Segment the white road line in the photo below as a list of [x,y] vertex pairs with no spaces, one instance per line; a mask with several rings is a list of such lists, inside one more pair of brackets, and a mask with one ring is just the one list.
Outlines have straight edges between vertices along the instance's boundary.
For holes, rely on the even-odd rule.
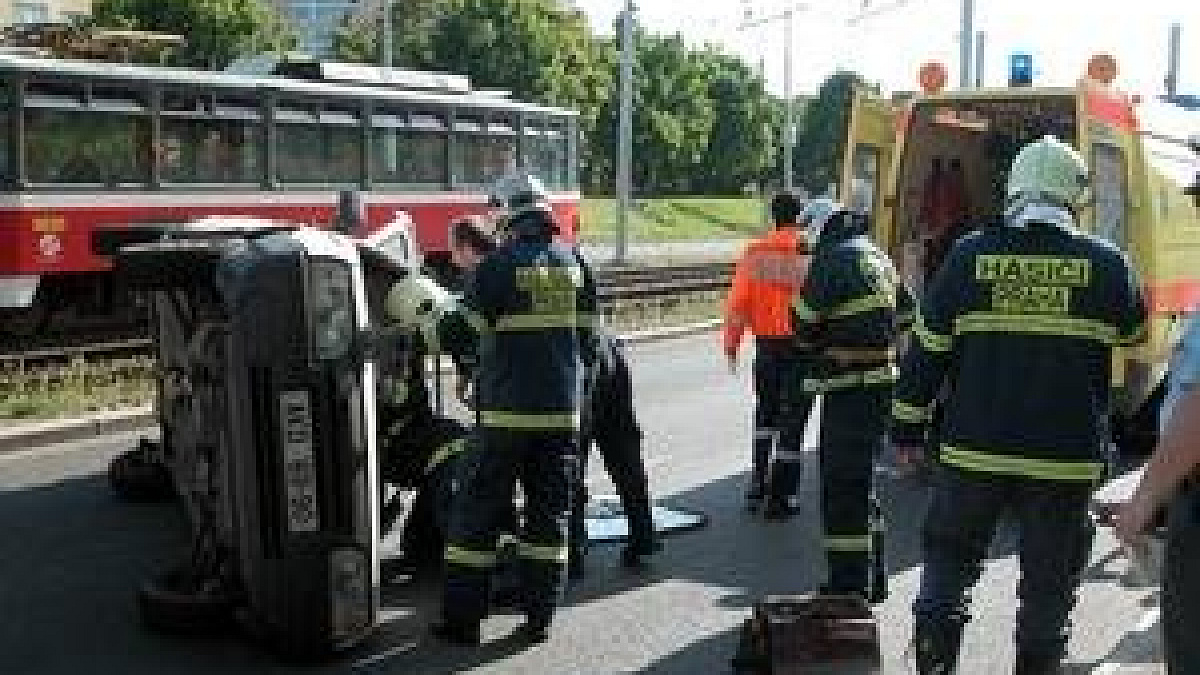
[[[1154,607],[1146,611],[1131,633],[1147,633],[1158,624],[1161,616],[1161,611],[1159,607]],[[1111,661],[1099,665],[1091,671],[1091,675],[1119,675],[1123,666],[1131,665],[1117,661]]]
[[408,641],[401,645],[355,661],[350,664],[351,670],[358,670],[372,666],[397,656],[411,652],[417,645],[416,641]]

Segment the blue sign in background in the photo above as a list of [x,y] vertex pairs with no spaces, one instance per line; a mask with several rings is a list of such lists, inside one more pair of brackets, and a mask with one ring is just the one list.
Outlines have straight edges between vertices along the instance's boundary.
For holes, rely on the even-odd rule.
[[1033,80],[1033,58],[1031,54],[1021,53],[1015,53],[1010,56],[1009,61],[1010,68],[1009,77],[1009,86],[1028,86],[1032,84]]

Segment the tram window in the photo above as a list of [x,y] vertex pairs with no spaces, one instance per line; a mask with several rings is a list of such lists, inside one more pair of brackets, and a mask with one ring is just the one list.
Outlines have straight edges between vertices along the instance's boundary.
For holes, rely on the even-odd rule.
[[1129,247],[1128,212],[1128,190],[1125,158],[1122,150],[1118,147],[1108,144],[1098,143],[1092,146],[1092,192],[1094,200],[1094,233],[1125,249]]
[[166,182],[189,183],[258,183],[262,178],[260,143],[262,138],[261,124],[253,121],[164,116],[162,123],[162,137],[159,150],[162,181]]
[[303,110],[285,108],[276,111],[277,126],[275,135],[277,154],[278,180],[287,183],[313,183],[328,184],[357,182],[361,179],[362,135],[357,118],[347,113],[331,111],[319,115]]
[[487,186],[514,170],[517,166],[515,129],[505,124],[493,124],[477,123],[468,125],[456,125],[457,137],[455,147],[455,176],[458,183],[471,186]]
[[566,188],[569,180],[568,138],[563,128],[555,126],[526,129],[525,145],[527,149],[525,158],[527,166],[538,176],[549,189],[558,190]]
[[445,126],[439,118],[423,116],[409,116],[402,113],[391,113],[373,116],[371,159],[373,176],[376,181],[386,184],[401,185],[444,186],[447,179],[447,164],[446,160],[447,138]]
[[141,184],[147,181],[152,153],[150,146],[151,132],[149,116],[91,110],[67,110],[48,108],[26,108],[25,113],[25,143],[27,179],[35,183],[99,184]]

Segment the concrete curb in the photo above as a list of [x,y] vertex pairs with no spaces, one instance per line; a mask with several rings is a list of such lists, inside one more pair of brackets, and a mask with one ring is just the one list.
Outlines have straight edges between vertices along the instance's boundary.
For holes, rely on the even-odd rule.
[[54,420],[26,424],[0,429],[0,454],[26,450],[49,445],[80,440],[85,438],[144,429],[153,425],[157,418],[152,408],[137,408],[132,410],[109,411],[81,418]]
[[625,343],[635,344],[673,338],[684,337],[712,331],[721,327],[724,322],[720,319],[715,319],[705,322],[637,332],[621,335],[620,340]]
[[[157,420],[153,409],[148,407],[128,410],[108,411],[81,418],[54,420],[32,423],[21,423],[0,429],[0,454],[15,452],[50,445],[81,440],[86,438],[145,429],[154,425]],[[717,329],[722,323],[720,319],[693,324],[631,333],[619,336],[623,343],[636,344],[699,334]]]

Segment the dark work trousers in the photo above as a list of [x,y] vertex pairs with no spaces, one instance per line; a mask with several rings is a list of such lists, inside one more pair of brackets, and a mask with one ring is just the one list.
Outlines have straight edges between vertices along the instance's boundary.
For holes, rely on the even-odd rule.
[[[453,494],[456,489],[458,468],[468,451],[472,441],[463,425],[452,419],[438,418],[427,428],[404,435],[402,444],[393,438],[385,439],[394,463],[403,466],[408,473],[403,484],[418,491],[405,522],[403,536],[406,561],[420,567],[439,567],[443,556]],[[387,517],[384,522],[391,522],[392,517]],[[398,455],[404,461],[395,461]]]
[[771,459],[780,435],[783,391],[789,369],[786,365],[794,353],[793,340],[789,337],[757,337],[755,344],[755,353],[753,366],[755,402],[751,477],[748,496],[755,499],[762,498],[765,493]]
[[883,556],[873,531],[882,524],[873,522],[878,512],[873,491],[874,462],[886,445],[890,419],[890,407],[893,389],[889,384],[836,390],[823,394],[820,430],[821,501],[826,557],[829,573],[827,590],[834,593],[859,593],[869,597],[884,590],[871,588],[873,565]]
[[1017,590],[1019,603],[1017,615],[1016,644],[1019,657],[1052,660],[1065,656],[1070,613],[1074,607],[1076,592],[1089,556],[1095,530],[1088,511],[1094,485],[1090,482],[1053,481],[964,471],[950,467],[936,468],[932,497],[923,528],[924,568],[918,597],[914,604],[916,639],[926,644],[943,662],[956,662],[963,629],[969,618],[968,593],[980,576],[998,520],[1007,513],[1019,529],[1019,556],[1021,575]]
[[455,497],[446,549],[447,576],[443,601],[443,618],[448,622],[462,624],[477,623],[487,616],[492,572],[496,568],[498,536],[511,524],[516,480],[520,481],[525,499],[518,548],[521,593],[520,608],[528,617],[548,621],[558,604],[565,584],[568,555],[568,516],[578,470],[578,440],[575,432],[548,432],[479,427],[478,444],[459,466],[459,489]]
[[[596,437],[596,446],[609,476],[615,488],[627,521],[629,535],[626,543],[630,549],[647,553],[654,548],[657,538],[652,517],[652,508],[641,450],[641,435],[626,435],[604,434]],[[586,509],[589,498],[585,483],[581,475],[572,511],[572,560],[581,560],[587,549]],[[586,474],[587,454],[580,457],[580,473]]]
[[642,456],[642,433],[634,410],[633,387],[627,361],[619,349],[614,349],[604,371],[597,373],[589,393],[585,429],[581,442],[580,477],[577,483],[572,512],[572,554],[580,562],[587,546],[586,507],[589,498],[586,487],[586,467],[590,446],[594,442],[617,493],[629,527],[629,547],[641,551],[649,551],[656,542],[647,477]]
[[779,406],[778,438],[770,458],[765,499],[771,504],[787,507],[797,491],[803,471],[805,432],[816,396],[805,387],[805,382],[813,377],[815,372],[816,357],[810,353],[794,351],[779,358],[781,392]]
[[1167,674],[1172,675],[1191,675],[1200,671],[1200,577],[1197,573],[1197,563],[1200,559],[1200,491],[1193,489],[1190,493],[1181,497],[1170,507],[1162,593],[1163,627],[1165,640]]

